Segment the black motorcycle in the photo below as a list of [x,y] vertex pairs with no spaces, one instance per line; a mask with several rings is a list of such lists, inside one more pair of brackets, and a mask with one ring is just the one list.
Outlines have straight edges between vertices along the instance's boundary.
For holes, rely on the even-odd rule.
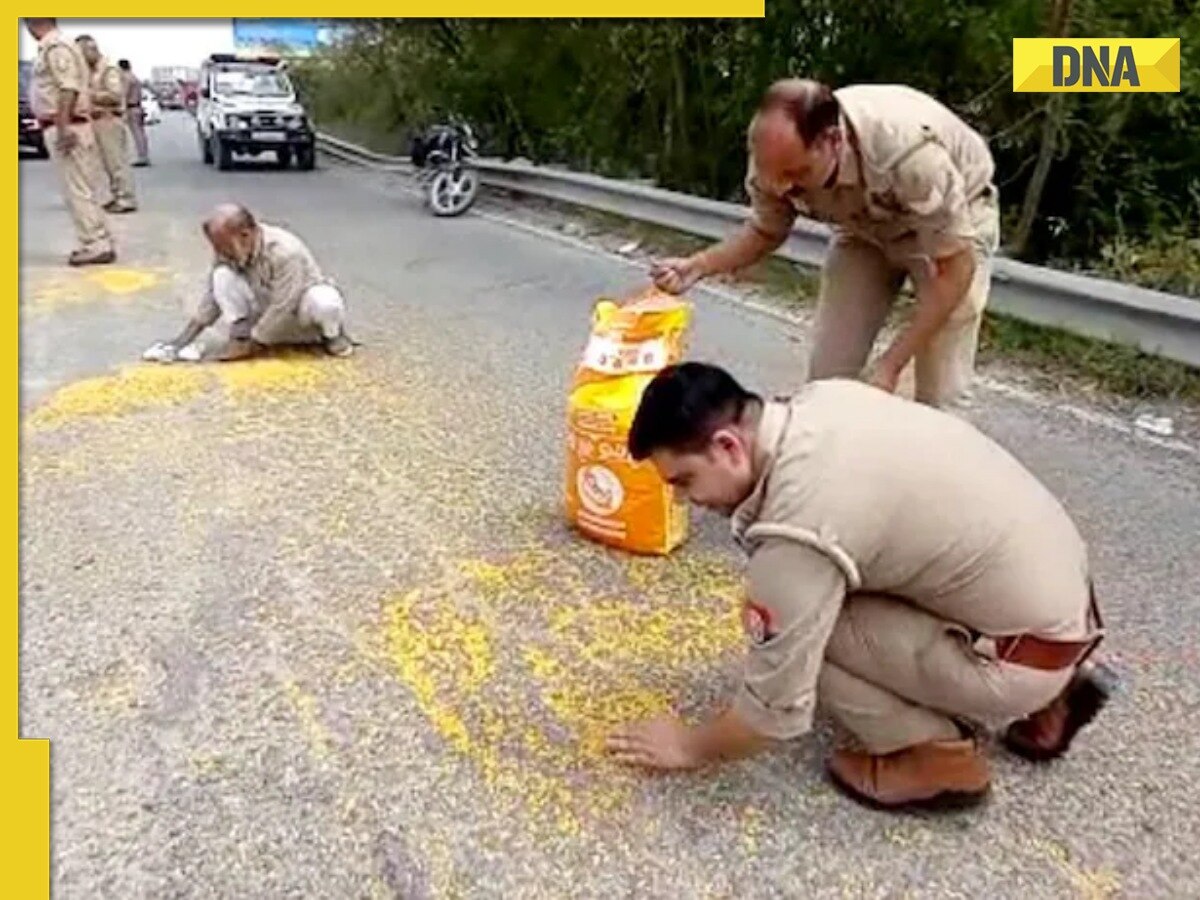
[[477,155],[478,145],[470,126],[461,121],[446,125],[436,125],[413,139],[410,157],[425,188],[426,205],[439,217],[453,217],[464,213],[475,201],[479,188],[479,178],[473,162]]

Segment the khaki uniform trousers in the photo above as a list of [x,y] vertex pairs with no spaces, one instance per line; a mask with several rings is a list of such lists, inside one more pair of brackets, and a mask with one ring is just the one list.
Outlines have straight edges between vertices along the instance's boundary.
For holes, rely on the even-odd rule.
[[[848,234],[838,234],[825,259],[809,369],[809,380],[838,377],[856,378],[861,375],[876,338],[884,324],[906,276],[918,283],[927,273],[889,258],[884,249]],[[940,331],[915,358],[915,400],[934,406],[949,405],[967,390],[973,375],[980,327],[989,292],[993,257],[999,240],[999,211],[993,193],[973,202],[969,212],[980,236],[973,248],[976,269],[966,295]]]
[[92,187],[101,179],[102,166],[94,132],[91,124],[77,123],[68,126],[75,136],[77,142],[74,148],[65,155],[60,152],[57,146],[58,127],[47,128],[45,135],[46,144],[62,183],[63,197],[74,225],[80,250],[87,252],[103,252],[113,249],[112,241],[105,216]]
[[138,162],[144,163],[148,161],[148,141],[144,121],[144,110],[140,107],[127,109],[125,116],[130,131],[133,137]]
[[93,127],[104,170],[108,177],[108,183],[113,201],[125,205],[136,205],[136,201],[127,128],[122,115],[97,115],[93,120]]
[[818,705],[871,753],[884,754],[929,741],[959,739],[955,718],[996,728],[1044,708],[1065,688],[1074,670],[1045,671],[998,660],[977,647],[967,628],[939,618],[904,601],[883,595],[860,593],[849,596],[828,643],[818,683]]

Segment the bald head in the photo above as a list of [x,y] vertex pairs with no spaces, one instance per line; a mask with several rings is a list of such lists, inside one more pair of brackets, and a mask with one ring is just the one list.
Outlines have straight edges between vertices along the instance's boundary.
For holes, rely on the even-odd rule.
[[839,123],[840,107],[831,89],[821,82],[805,79],[788,79],[775,82],[765,92],[749,129],[748,142],[757,177],[763,187],[774,193],[783,194],[794,188],[813,190],[825,185],[836,172],[841,135]]
[[219,205],[213,209],[203,222],[203,230],[218,255],[243,265],[252,253],[258,238],[258,224],[252,213],[245,207],[239,204],[226,203]]
[[243,205],[231,203],[223,203],[213,208],[204,222],[205,231],[210,233],[214,230],[230,228],[235,229],[251,229],[255,227],[256,221],[252,213]]
[[838,126],[840,107],[831,87],[821,82],[808,79],[785,79],[773,83],[764,94],[759,105],[759,115],[777,113],[790,122],[805,143],[810,144],[816,141],[825,130]]

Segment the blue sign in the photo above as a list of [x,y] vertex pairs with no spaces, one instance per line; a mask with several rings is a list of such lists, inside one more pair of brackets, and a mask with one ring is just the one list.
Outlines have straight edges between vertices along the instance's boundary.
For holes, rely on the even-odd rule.
[[319,20],[307,19],[236,19],[232,19],[234,44],[236,49],[284,48],[298,50],[314,50],[321,44],[325,29],[318,24]]

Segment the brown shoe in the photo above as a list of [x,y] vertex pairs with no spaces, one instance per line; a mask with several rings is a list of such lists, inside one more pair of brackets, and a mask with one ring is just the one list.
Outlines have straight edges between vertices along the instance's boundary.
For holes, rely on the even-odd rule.
[[1003,742],[1010,751],[1028,760],[1042,762],[1057,758],[1066,752],[1077,733],[1093,719],[1108,701],[1115,687],[1116,674],[1101,664],[1079,669],[1062,693],[1045,708],[1009,726],[1004,735]]
[[79,266],[109,264],[115,261],[116,255],[114,250],[111,249],[103,251],[91,251],[77,250],[72,252],[68,258],[69,265],[78,267]]
[[972,739],[921,743],[890,754],[876,755],[849,749],[837,749],[829,760],[828,771],[835,785],[854,800],[874,808],[892,810],[909,808],[937,809],[958,808],[976,805],[985,799],[990,789],[990,774],[987,762]]

